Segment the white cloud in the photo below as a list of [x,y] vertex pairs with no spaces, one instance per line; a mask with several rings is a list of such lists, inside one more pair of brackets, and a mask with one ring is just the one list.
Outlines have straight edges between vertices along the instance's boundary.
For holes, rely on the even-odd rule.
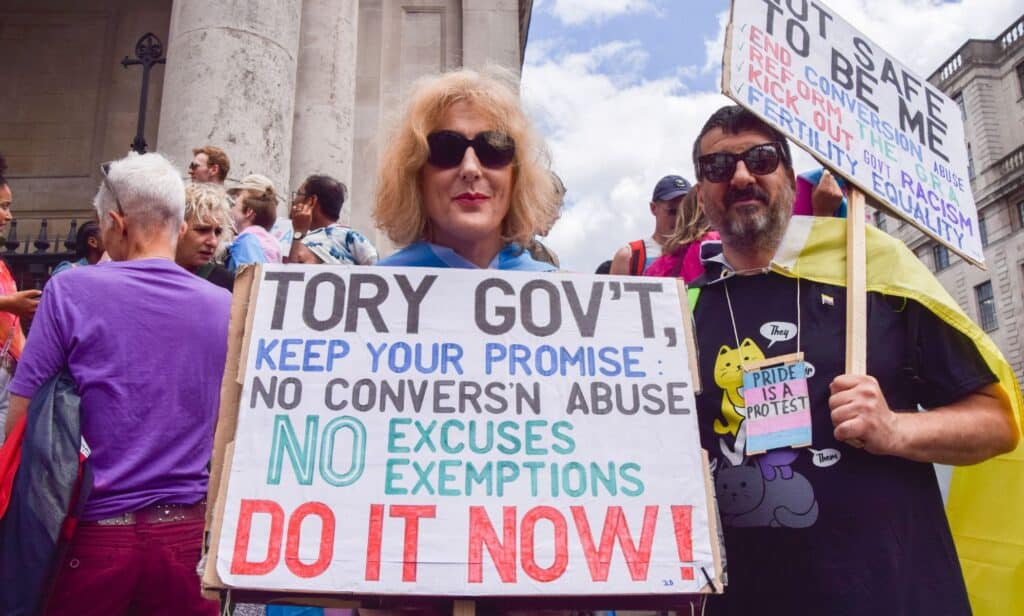
[[711,37],[704,39],[705,53],[706,55],[702,73],[713,73],[720,75],[724,50],[724,43],[725,35],[729,20],[729,11],[722,11],[717,16],[718,31]]
[[[523,77],[523,100],[528,112],[545,134],[553,155],[554,167],[568,185],[567,208],[549,236],[549,244],[560,254],[564,268],[590,272],[628,241],[649,235],[654,224],[647,208],[654,183],[665,173],[679,173],[693,180],[690,150],[699,128],[714,110],[730,101],[715,91],[691,92],[683,82],[694,70],[681,67],[675,76],[646,81],[641,74],[649,57],[641,41],[615,41],[581,53],[565,53],[563,45],[545,41],[531,41]],[[830,7],[904,64],[926,77],[969,38],[993,38],[1019,16],[1019,8],[1004,0],[967,0],[950,4],[935,0],[829,0]],[[635,4],[624,0],[577,1],[546,0],[545,4],[584,20]],[[706,59],[691,61],[705,74],[720,71],[722,41],[727,13],[722,13],[716,34],[708,33],[705,43]],[[795,165],[799,171],[814,167],[814,161],[797,147]],[[684,19],[679,13],[661,18]]]
[[906,66],[924,77],[931,74],[969,38],[993,38],[1021,14],[1021,4],[1002,0],[968,0],[952,3],[935,0],[828,0],[829,7]]
[[687,93],[678,77],[644,81],[639,75],[642,64],[635,42],[612,42],[587,52],[548,57],[525,68],[522,91],[526,110],[544,131],[553,156],[554,168],[562,176],[568,188],[567,207],[548,239],[567,269],[592,272],[599,263],[610,258],[616,249],[627,242],[650,234],[654,224],[648,208],[652,189],[661,175],[679,173],[693,180],[690,150],[697,132],[710,112],[729,101],[716,93]]
[[657,9],[650,0],[553,0],[553,4],[548,10],[564,24],[576,26],[589,22],[600,22],[616,16],[646,12],[656,12]]

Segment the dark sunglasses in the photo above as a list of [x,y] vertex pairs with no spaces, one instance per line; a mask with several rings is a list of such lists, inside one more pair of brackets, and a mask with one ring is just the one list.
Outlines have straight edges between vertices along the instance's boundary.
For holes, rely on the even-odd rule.
[[450,169],[460,165],[468,148],[472,146],[477,158],[483,166],[492,169],[499,169],[511,164],[515,156],[515,143],[511,136],[501,132],[489,131],[479,133],[471,140],[459,133],[447,129],[429,134],[427,138],[429,148],[428,163],[441,169]]
[[726,152],[719,152],[703,155],[698,158],[698,170],[701,178],[713,183],[719,183],[728,181],[733,177],[738,161],[742,160],[747,170],[756,175],[766,175],[775,171],[780,163],[786,159],[782,144],[775,142],[769,142],[754,146],[744,152],[737,154]]
[[103,181],[108,190],[114,198],[118,213],[123,217],[125,217],[125,213],[112,183],[109,180],[109,173],[112,162],[108,162],[100,165]]

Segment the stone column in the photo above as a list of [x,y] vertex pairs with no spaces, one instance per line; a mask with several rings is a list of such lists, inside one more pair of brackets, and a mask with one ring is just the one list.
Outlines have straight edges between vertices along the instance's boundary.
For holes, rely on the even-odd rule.
[[521,66],[519,0],[462,0],[462,62],[465,67],[478,69],[490,64],[496,64],[519,74]]
[[[358,0],[304,0],[302,10],[302,35],[299,49],[290,175],[292,191],[297,189],[305,178],[312,173],[324,173],[340,179],[351,189],[352,172],[357,38]],[[351,207],[365,208],[367,204],[346,202],[342,215],[342,222],[351,221]]]
[[172,12],[158,136],[157,149],[172,158],[184,174],[191,157],[191,148],[208,144],[223,147],[231,160],[230,178],[238,179],[249,173],[266,174],[281,191],[290,189],[290,158],[302,0],[174,0]]

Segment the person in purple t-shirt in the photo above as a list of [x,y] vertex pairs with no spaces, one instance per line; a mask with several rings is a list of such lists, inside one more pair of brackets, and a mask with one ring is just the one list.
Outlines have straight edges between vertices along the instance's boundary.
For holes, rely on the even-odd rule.
[[29,400],[46,380],[66,366],[79,387],[82,436],[90,446],[94,484],[48,601],[46,614],[218,614],[217,602],[202,599],[196,568],[201,553],[208,471],[226,349],[230,294],[184,270],[174,262],[175,245],[183,223],[184,186],[173,166],[160,154],[132,155],[103,167],[104,179],[94,200],[104,244],[113,261],[86,268],[77,268],[52,279],[45,290],[14,380],[7,429],[27,411]]

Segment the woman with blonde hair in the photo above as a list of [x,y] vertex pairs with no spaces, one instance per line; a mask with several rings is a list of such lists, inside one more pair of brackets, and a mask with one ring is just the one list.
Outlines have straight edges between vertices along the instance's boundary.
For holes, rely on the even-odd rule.
[[534,260],[525,249],[538,231],[555,218],[558,198],[549,173],[546,150],[522,110],[510,76],[492,68],[485,74],[463,69],[418,81],[405,113],[386,148],[380,166],[374,217],[378,227],[404,249],[381,261],[380,265],[507,269],[551,272],[555,266]]
[[710,230],[710,224],[707,220],[697,198],[697,191],[691,190],[683,199],[678,210],[674,230],[663,246],[663,254],[643,272],[645,276],[668,277],[682,278],[688,283],[700,276],[703,272],[699,254],[700,243],[705,240],[719,238],[718,233]]
[[208,183],[192,183],[185,186],[185,201],[184,220],[187,226],[179,236],[175,254],[175,261],[179,266],[216,285],[231,291],[233,287],[234,275],[216,262],[225,252],[235,236],[230,202],[226,191],[219,185]]

